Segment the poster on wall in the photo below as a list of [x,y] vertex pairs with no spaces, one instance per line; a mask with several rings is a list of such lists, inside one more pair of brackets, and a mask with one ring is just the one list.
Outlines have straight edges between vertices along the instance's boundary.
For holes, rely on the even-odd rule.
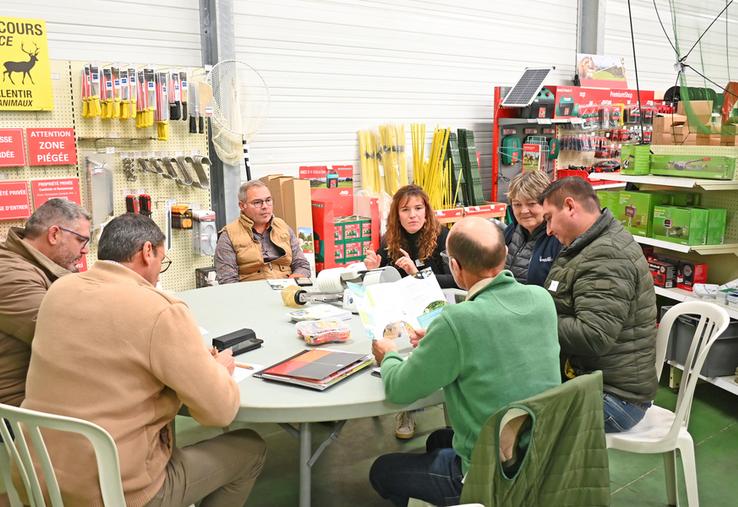
[[53,109],[53,98],[46,26],[45,20],[0,16],[0,68],[2,75],[0,82],[0,110],[33,111]]
[[74,128],[27,128],[26,135],[28,144],[29,158],[29,166],[77,165],[77,161]]
[[9,129],[0,129],[0,167],[17,167],[24,166],[26,162],[25,157],[25,152],[23,142],[23,131],[19,128],[11,128]]
[[619,56],[587,54],[577,53],[577,74],[579,78],[580,86],[587,87],[616,88],[627,88],[627,84],[625,68],[624,58]]
[[34,210],[38,208],[52,198],[59,198],[66,199],[81,205],[81,199],[79,182],[79,178],[61,178],[57,179],[39,179],[31,181],[31,192],[33,200]]
[[31,214],[27,184],[25,181],[0,181],[0,220],[15,220],[28,218]]

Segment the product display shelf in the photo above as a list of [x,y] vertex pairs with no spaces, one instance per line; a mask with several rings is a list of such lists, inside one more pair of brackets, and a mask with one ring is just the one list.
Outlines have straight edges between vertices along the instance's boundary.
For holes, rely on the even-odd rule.
[[738,190],[738,181],[734,180],[714,180],[648,175],[639,176],[635,175],[624,175],[618,172],[612,173],[592,173],[589,177],[590,181],[607,180],[613,180],[627,183],[631,183],[673,187],[680,188],[700,188],[704,190]]
[[[699,378],[703,380],[719,387],[736,395],[738,395],[738,383],[735,382],[735,376],[711,377],[707,377],[703,375],[699,375]],[[683,365],[671,360],[666,360],[667,364],[672,367],[680,370],[684,369]]]
[[[656,286],[655,289],[656,294],[679,302],[692,301],[706,301],[706,300],[695,297],[692,292],[686,290],[675,288],[665,288]],[[726,310],[732,319],[738,320],[738,309],[724,305],[719,305]],[[709,301],[716,304],[715,301]]]
[[499,118],[498,122],[500,126],[526,124],[549,125],[570,124],[574,125],[581,124],[585,121],[580,118],[555,118],[551,119],[547,118],[534,119],[524,118]]
[[711,245],[685,245],[668,241],[661,240],[649,237],[633,235],[633,237],[638,243],[652,246],[672,251],[683,253],[695,252],[701,255],[708,255],[733,254],[738,256],[738,243]]

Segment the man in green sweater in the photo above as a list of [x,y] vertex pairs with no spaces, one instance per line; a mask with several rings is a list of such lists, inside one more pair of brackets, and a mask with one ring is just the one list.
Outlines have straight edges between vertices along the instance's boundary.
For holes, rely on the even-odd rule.
[[404,361],[398,354],[393,340],[380,339],[373,342],[373,351],[381,369],[387,400],[399,404],[409,404],[443,388],[452,430],[438,430],[428,437],[425,454],[396,453],[380,456],[371,467],[370,481],[379,494],[399,506],[406,506],[410,496],[438,505],[457,504],[462,488],[462,477],[469,468],[471,455],[481,427],[490,416],[508,403],[532,396],[560,384],[556,311],[552,299],[542,287],[517,283],[511,272],[504,270],[506,249],[503,235],[499,228],[484,219],[471,217],[458,222],[452,229],[447,240],[447,250],[452,273],[457,284],[468,291],[467,301],[447,307],[432,323],[426,332],[418,331],[420,340],[414,353]]

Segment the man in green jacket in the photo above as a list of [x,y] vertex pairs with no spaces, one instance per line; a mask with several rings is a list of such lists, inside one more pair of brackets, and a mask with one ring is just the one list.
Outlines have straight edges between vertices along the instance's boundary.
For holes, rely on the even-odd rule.
[[399,506],[406,506],[409,496],[439,505],[458,503],[463,475],[469,467],[472,451],[482,426],[489,417],[506,404],[532,396],[560,384],[555,308],[550,297],[542,287],[517,283],[511,272],[504,270],[506,248],[501,230],[485,219],[470,217],[457,223],[448,236],[446,245],[452,274],[457,284],[469,292],[465,302],[447,307],[431,324],[426,332],[417,331],[421,338],[415,351],[405,361],[397,354],[394,340],[378,339],[373,344],[374,355],[381,367],[382,378],[388,402],[406,405],[443,388],[452,430],[440,430],[430,435],[426,443],[427,452],[423,454],[396,453],[380,456],[371,467],[370,481],[379,494]]
[[549,235],[556,236],[564,246],[550,271],[544,284],[554,299],[558,313],[558,334],[561,347],[565,376],[570,379],[579,374],[603,370],[605,427],[607,432],[627,431],[641,420],[654,397],[658,386],[655,367],[656,301],[652,277],[641,248],[607,209],[600,211],[599,201],[591,185],[583,179],[570,177],[553,182],[540,197]]

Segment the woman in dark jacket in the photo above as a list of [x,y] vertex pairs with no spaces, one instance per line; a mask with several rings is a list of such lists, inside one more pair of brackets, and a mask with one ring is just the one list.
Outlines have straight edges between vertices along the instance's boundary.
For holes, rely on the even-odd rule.
[[[441,256],[441,252],[445,250],[446,238],[449,231],[440,224],[436,218],[428,197],[421,187],[414,185],[402,186],[394,195],[388,216],[387,230],[381,240],[381,246],[378,252],[368,251],[364,264],[370,269],[390,265],[394,265],[402,276],[414,275],[421,269],[427,267],[431,268],[441,288],[452,288],[457,287],[447,265]],[[399,412],[395,418],[395,434],[398,439],[413,439],[416,424],[413,412]]]
[[394,265],[402,276],[413,275],[425,267],[430,267],[442,288],[455,288],[456,286],[447,264],[442,260],[441,253],[445,248],[448,230],[438,222],[427,195],[418,185],[407,185],[399,189],[394,195],[388,217],[387,230],[381,240],[381,246],[378,252],[369,251],[364,261],[368,269],[390,265]]
[[531,171],[516,176],[511,182],[508,194],[509,202],[513,213],[513,219],[504,232],[508,253],[506,259],[505,268],[511,270],[518,282],[543,286],[549,271],[561,248],[561,244],[555,237],[547,235],[542,206],[538,202],[538,197],[550,183],[548,177],[542,171]]

